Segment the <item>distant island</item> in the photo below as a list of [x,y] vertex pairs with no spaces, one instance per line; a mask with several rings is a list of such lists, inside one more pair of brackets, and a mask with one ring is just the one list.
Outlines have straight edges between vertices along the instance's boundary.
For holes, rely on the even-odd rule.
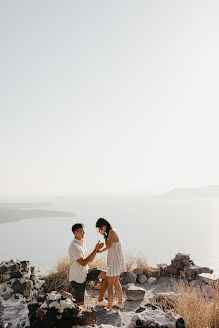
[[18,209],[25,208],[36,208],[45,206],[49,206],[50,204],[50,202],[0,202],[0,208],[20,208]]
[[36,207],[47,206],[51,203],[43,202],[17,203],[13,202],[9,202],[7,203],[0,203],[0,224],[3,223],[17,221],[24,219],[40,218],[61,217],[74,217],[75,215],[74,213],[65,211],[55,210],[51,210],[39,209]]
[[199,198],[218,198],[219,196],[219,186],[217,185],[215,186],[207,186],[196,188],[175,188],[168,192],[163,193],[155,196],[157,198],[177,199]]

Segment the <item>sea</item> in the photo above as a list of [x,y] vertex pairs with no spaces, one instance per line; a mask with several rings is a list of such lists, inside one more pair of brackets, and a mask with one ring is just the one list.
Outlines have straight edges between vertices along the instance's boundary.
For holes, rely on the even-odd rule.
[[[46,274],[55,268],[57,262],[63,257],[68,255],[68,248],[73,238],[71,228],[74,223],[85,223],[85,241],[91,251],[97,242],[103,239],[95,227],[96,220],[101,217],[107,218],[118,231],[122,242],[125,257],[130,258],[129,256],[144,257],[149,265],[154,266],[158,264],[169,264],[177,253],[183,253],[190,254],[190,258],[198,265],[205,266],[213,269],[215,273],[219,275],[219,198],[193,198],[173,199],[166,197],[161,197],[154,194],[135,193],[131,194],[86,194],[49,197],[39,200],[47,202],[43,207],[44,210],[63,211],[70,212],[73,216],[47,217],[35,217],[31,213],[31,217],[15,221],[0,223],[0,262],[16,258],[23,260],[29,260],[33,266],[38,266],[42,274]],[[36,207],[32,204],[32,208],[42,208],[42,206]],[[16,204],[21,210],[23,205]],[[107,256],[98,254],[97,256]]]

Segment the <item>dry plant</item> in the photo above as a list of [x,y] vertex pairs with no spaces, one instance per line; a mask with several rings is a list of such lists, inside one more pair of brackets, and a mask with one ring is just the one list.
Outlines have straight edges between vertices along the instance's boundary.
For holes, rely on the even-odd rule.
[[[71,291],[71,287],[69,283],[69,270],[70,268],[69,257],[65,256],[60,259],[55,267],[48,275],[44,277],[45,281],[45,285],[48,292],[50,292],[54,290],[58,291],[63,290],[67,291]],[[125,257],[126,271],[132,271],[137,266],[143,269],[144,274],[147,276],[153,276],[155,269],[149,266],[146,261],[142,256],[136,257],[129,253]],[[102,270],[106,270],[106,262],[104,257],[99,257],[94,259],[90,264],[89,262],[89,268],[97,268]]]
[[101,270],[106,270],[106,266],[107,267],[105,259],[102,257],[98,257],[100,258],[96,258],[91,262],[89,264],[89,268],[97,268]]
[[146,259],[142,256],[138,256],[140,257],[135,258],[135,262],[136,266],[142,269],[145,276],[146,275],[148,277],[154,276],[156,271],[155,268],[150,267],[147,263]]
[[[44,277],[45,281],[45,284],[47,292],[50,292],[54,290],[59,291],[63,290],[67,291],[71,291],[71,287],[69,283],[69,272],[70,266],[69,257],[65,256],[67,257],[62,257],[58,262],[54,270]],[[96,268],[104,270],[106,269],[106,263],[104,259],[105,258],[95,258],[93,262],[89,263],[89,268]]]
[[61,290],[70,291],[69,276],[69,272],[70,266],[69,259],[66,255],[66,257],[62,257],[58,262],[54,270],[46,276],[44,277],[45,281],[45,284],[47,292],[50,292],[54,290],[59,291]]
[[175,310],[184,320],[187,328],[219,328],[219,284],[212,286],[201,284],[195,286],[191,286],[187,283],[182,280],[178,282],[174,281],[173,282],[176,291],[179,295],[174,305]]
[[133,271],[133,270],[135,266],[136,260],[134,256],[130,253],[127,253],[125,256],[125,261],[126,271],[130,271],[129,272]]

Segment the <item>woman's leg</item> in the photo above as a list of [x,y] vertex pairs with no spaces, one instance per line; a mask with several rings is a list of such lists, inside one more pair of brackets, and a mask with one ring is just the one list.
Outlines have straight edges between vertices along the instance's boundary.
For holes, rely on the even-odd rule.
[[114,290],[113,292],[114,286],[114,285],[116,277],[107,277],[108,279],[108,309],[112,309],[113,302],[113,298]]
[[117,276],[114,283],[117,293],[118,297],[118,302],[119,304],[123,304],[123,296],[122,289],[119,279],[120,276]]
[[98,279],[102,279],[101,285],[100,292],[98,300],[99,302],[103,301],[105,293],[107,289],[107,280],[106,273],[107,272],[103,271],[99,274]]

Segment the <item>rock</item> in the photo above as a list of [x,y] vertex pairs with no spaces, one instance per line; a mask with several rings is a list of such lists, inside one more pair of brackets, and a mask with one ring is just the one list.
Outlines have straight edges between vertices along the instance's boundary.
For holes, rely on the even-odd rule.
[[92,287],[96,290],[100,290],[101,286],[101,282],[99,280],[94,282],[94,287]]
[[66,328],[74,326],[79,324],[82,325],[91,325],[96,324],[96,312],[93,308],[87,307],[83,308],[83,310],[77,306],[72,300],[72,296],[68,293],[64,291],[61,293],[55,291],[46,295],[46,298],[43,304],[39,303],[34,303],[29,305],[29,315],[31,324],[30,328]]
[[144,311],[145,311],[145,307],[140,307],[136,309],[135,313],[140,313]]
[[125,291],[126,290],[131,286],[135,286],[134,283],[129,283],[125,285],[122,285],[122,287]]
[[178,320],[177,318],[176,324],[176,328],[186,328],[185,323],[183,319],[184,318],[179,318]]
[[[22,267],[23,272],[29,272],[30,268],[30,262],[28,261],[22,261],[20,262]],[[32,270],[36,268],[34,267],[32,267]]]
[[165,270],[165,273],[168,275],[184,277],[190,280],[195,279],[197,279],[198,275],[198,274],[205,273],[213,273],[213,270],[210,269],[205,267],[201,267],[194,264],[194,263],[190,258],[189,254],[186,254],[178,253],[172,261],[171,259],[171,265],[168,265]]
[[147,277],[145,275],[141,274],[142,275],[138,275],[137,278],[137,282],[142,283],[140,284],[144,284],[147,280]]
[[185,259],[189,260],[190,258],[190,254],[177,253],[175,256],[174,260],[177,260],[182,261],[180,260]]
[[40,304],[37,302],[33,303],[29,303],[28,305],[29,315],[30,324],[32,324],[32,323],[36,318],[38,309],[40,308]]
[[156,283],[157,279],[154,277],[150,277],[147,281],[149,284],[153,284]]
[[[57,318],[58,320],[56,324],[56,327],[58,327],[62,328],[67,327],[71,328],[73,326],[78,325],[78,319],[79,309],[77,313],[75,309],[66,308],[62,313],[62,318],[61,320]],[[60,314],[59,315],[60,317]]]
[[149,308],[153,310],[156,310],[158,307],[153,304],[148,303],[144,306],[140,306],[135,312],[136,313],[140,313],[144,311],[145,311],[146,308]]
[[135,283],[137,278],[137,274],[136,274],[132,272],[124,272],[123,274],[122,272],[122,277],[126,284],[127,283]]
[[31,266],[30,269],[30,271],[32,275],[35,275],[41,270],[37,267],[35,267]]
[[120,312],[120,310],[114,311],[115,310],[109,311],[105,308],[100,310],[97,313],[97,324],[98,326],[103,324],[115,326],[120,325],[122,322],[122,318]]
[[38,301],[36,302],[41,302],[42,303],[46,300],[47,294],[37,294],[36,300]]
[[38,318],[42,318],[44,315],[44,313],[41,308],[38,308],[36,312],[36,317]]
[[70,299],[73,303],[75,300],[72,295],[72,294],[63,290],[62,289],[59,293],[64,297]]
[[11,288],[15,293],[19,293],[26,297],[30,297],[31,295],[31,289],[33,288],[33,284],[31,280],[17,279],[12,282]]
[[143,288],[134,286],[130,286],[126,291],[126,299],[130,301],[135,301],[142,300],[144,299],[145,291]]
[[147,303],[145,306],[145,308],[149,308],[153,310],[155,310],[159,308],[157,306],[153,304]]
[[14,271],[13,273],[13,271],[9,273],[10,275],[10,277],[11,279],[16,278],[21,278],[23,274],[22,273],[21,271]]
[[179,276],[178,275],[180,274],[180,270],[178,268],[174,267],[171,265],[169,266],[167,266],[166,271],[167,275]]
[[97,314],[96,310],[92,307],[85,307],[80,314],[80,321],[79,319],[78,323],[83,326],[86,325],[91,325],[96,324],[97,320]]
[[[56,316],[58,313],[57,309],[53,308],[49,308],[42,318],[41,319],[41,324],[43,328],[45,327],[46,328],[52,328],[56,327],[57,320]],[[34,322],[31,327],[33,326],[34,328]]]
[[134,314],[132,318],[130,323],[129,328],[141,327],[168,328],[175,328],[176,324],[175,320],[170,320],[165,312],[159,309],[154,310],[149,307],[142,312],[137,314]]
[[202,281],[211,285],[212,284],[219,283],[219,276],[215,274],[211,273],[200,273],[202,274],[198,274],[198,278]]
[[210,269],[206,267],[201,267],[194,265],[190,265],[192,266],[186,267],[184,269],[185,277],[189,279],[196,279],[198,276],[198,274],[207,273],[213,273],[213,270]]
[[133,274],[134,273],[137,275],[143,275],[143,273],[144,273],[142,268],[141,267],[137,267],[133,270]]
[[13,304],[4,308],[4,307],[1,309],[0,314],[0,327],[9,328],[21,328],[21,327],[25,328],[29,328],[30,324],[28,316],[28,312],[27,305],[25,304]]
[[3,273],[7,272],[7,268],[6,265],[2,264],[1,266],[0,264],[0,274],[5,274]]

